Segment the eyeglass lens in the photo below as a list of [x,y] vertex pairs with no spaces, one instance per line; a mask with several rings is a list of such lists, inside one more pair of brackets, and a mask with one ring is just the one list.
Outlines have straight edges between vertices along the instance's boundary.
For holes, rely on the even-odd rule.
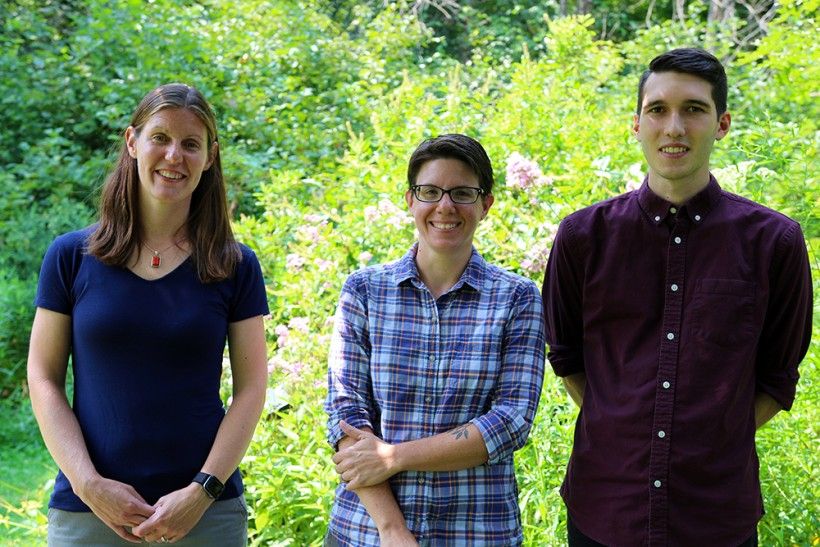
[[414,187],[416,196],[420,201],[431,202],[436,202],[440,201],[445,193],[449,195],[451,200],[456,203],[469,204],[474,203],[480,194],[480,189],[472,187],[458,187],[447,190],[441,188],[433,185],[419,185]]

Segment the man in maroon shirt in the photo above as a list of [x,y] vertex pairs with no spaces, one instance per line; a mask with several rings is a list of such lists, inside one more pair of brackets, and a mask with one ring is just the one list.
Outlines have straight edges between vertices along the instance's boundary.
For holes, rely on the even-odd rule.
[[575,212],[562,221],[551,252],[543,287],[549,361],[579,407],[574,446],[561,492],[568,509],[569,545],[669,545],[732,546],[757,544],[756,524],[763,514],[754,431],[780,410],[792,407],[800,362],[809,344],[812,307],[811,282],[805,243],[798,223],[772,210],[722,190],[708,169],[713,143],[727,135],[732,119],[726,107],[727,87],[725,71],[717,59],[701,49],[677,49],[656,57],[641,78],[633,129],[648,162],[648,174],[640,189]]

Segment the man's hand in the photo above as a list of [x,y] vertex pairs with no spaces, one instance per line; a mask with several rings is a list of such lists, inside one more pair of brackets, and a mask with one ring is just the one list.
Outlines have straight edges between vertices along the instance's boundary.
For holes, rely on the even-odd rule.
[[137,527],[154,514],[155,509],[140,496],[131,485],[98,476],[86,482],[81,492],[76,493],[98,518],[99,518],[120,537],[132,543],[142,543],[141,537],[129,532],[129,529]]
[[354,491],[358,488],[371,486],[384,482],[399,471],[396,467],[395,457],[396,453],[394,446],[383,441],[370,432],[360,430],[348,424],[342,420],[340,426],[343,432],[355,442],[351,445],[339,451],[331,458],[336,465],[336,471],[347,484],[347,489]]
[[185,537],[198,522],[213,500],[207,496],[199,483],[192,483],[186,487],[168,494],[159,499],[154,507],[155,511],[152,517],[146,520],[140,525],[132,530],[133,534],[149,542],[165,542],[172,543]]

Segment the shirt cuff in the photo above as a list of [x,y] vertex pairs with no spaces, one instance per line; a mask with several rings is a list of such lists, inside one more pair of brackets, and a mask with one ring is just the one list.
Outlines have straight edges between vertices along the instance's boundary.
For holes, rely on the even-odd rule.
[[514,410],[499,408],[495,408],[488,413],[473,419],[471,423],[479,430],[485,443],[488,454],[488,465],[496,464],[511,457],[513,452],[524,445],[529,431],[529,425],[520,413]]
[[362,410],[357,411],[351,410],[347,412],[340,412],[335,414],[328,419],[328,429],[327,442],[336,450],[338,450],[338,443],[345,435],[339,424],[342,419],[350,425],[358,429],[365,428],[374,429],[366,411]]
[[551,366],[556,375],[560,377],[564,377],[585,371],[583,359],[583,351],[580,349],[574,349],[567,346],[563,346],[552,344],[548,353],[548,358]]

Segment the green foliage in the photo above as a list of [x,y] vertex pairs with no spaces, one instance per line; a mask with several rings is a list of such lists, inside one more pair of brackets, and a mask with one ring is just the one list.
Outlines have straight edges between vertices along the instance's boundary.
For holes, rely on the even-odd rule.
[[45,509],[56,473],[56,467],[46,451],[28,402],[22,389],[16,389],[0,399],[0,415],[4,416],[0,423],[0,498],[0,537],[4,546],[46,544],[45,530],[46,518]]
[[[9,395],[10,391],[18,388],[25,377],[26,361],[31,322],[33,318],[32,307],[35,280],[33,276],[27,279],[19,279],[7,270],[0,269],[0,390],[0,400]],[[21,318],[27,319],[26,323],[20,323]]]
[[[815,90],[817,51],[814,41],[817,0],[786,1],[765,37],[747,53],[733,50],[732,35],[741,22],[719,27],[703,24],[705,4],[692,1],[687,21],[668,21],[640,30],[646,2],[616,16],[618,2],[599,2],[627,33],[628,41],[603,41],[601,17],[556,17],[557,2],[464,2],[454,21],[445,22],[429,7],[420,26],[406,2],[323,2],[246,0],[240,10],[229,3],[174,0],[91,2],[16,0],[0,24],[0,98],[4,114],[0,146],[0,385],[20,385],[37,268],[45,247],[56,234],[90,223],[95,192],[104,175],[110,150],[138,99],[157,84],[180,79],[200,87],[215,105],[236,235],[256,250],[265,273],[272,316],[267,323],[271,369],[268,406],[243,464],[251,516],[250,533],[255,545],[307,545],[321,543],[336,481],[324,435],[325,372],[331,320],[343,279],[357,267],[398,259],[414,240],[413,225],[404,203],[406,158],[422,138],[453,131],[469,133],[483,141],[496,168],[495,204],[476,234],[476,246],[488,260],[540,281],[557,222],[570,211],[637,186],[642,178],[643,156],[629,135],[638,77],[651,56],[681,45],[704,45],[729,62],[731,131],[712,155],[716,174],[725,187],[799,219],[814,250],[820,240]],[[807,544],[817,540],[816,493],[818,457],[810,442],[817,437],[817,343],[803,365],[797,405],[760,432],[761,473],[768,513],[761,525],[761,545]],[[563,545],[565,518],[558,492],[571,445],[575,413],[558,380],[549,374],[529,443],[516,455],[525,538],[528,545]],[[4,504],[6,516],[42,497],[42,480],[30,480],[34,493]],[[28,521],[31,541],[41,540],[42,514],[36,512]]]

